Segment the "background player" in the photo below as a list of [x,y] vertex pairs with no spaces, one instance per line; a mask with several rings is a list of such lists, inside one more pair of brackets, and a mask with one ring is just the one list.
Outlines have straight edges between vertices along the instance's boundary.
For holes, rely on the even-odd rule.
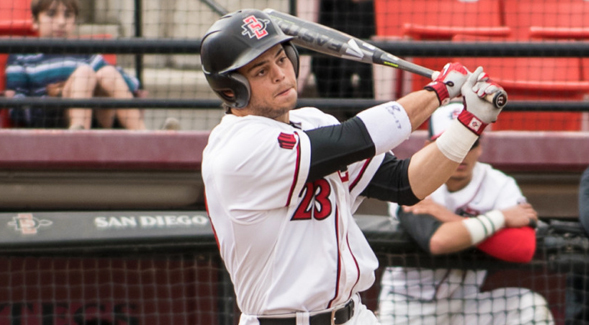
[[[427,198],[415,205],[401,207],[393,202],[389,204],[390,214],[397,218],[406,232],[426,251],[435,255],[455,252],[474,246],[492,256],[506,261],[526,263],[534,256],[536,242],[535,231],[526,225],[536,223],[537,213],[525,199],[514,179],[478,160],[484,149],[478,140],[448,181]],[[388,267],[382,276],[379,312],[381,324],[552,324],[553,320],[544,297],[525,288],[504,288],[486,292],[479,292],[487,272],[483,270],[437,269]],[[443,133],[463,109],[462,102],[457,102],[439,108],[430,118],[428,145]],[[469,232],[470,223],[488,223],[487,218],[494,214],[502,214],[505,220],[505,228],[496,232],[491,227],[485,237],[473,238]]]
[[[365,196],[411,205],[424,198],[444,183],[466,155],[486,124],[496,120],[499,110],[478,97],[499,90],[479,68],[471,74],[460,64],[448,64],[434,81],[421,90],[398,100],[365,110],[341,125],[334,117],[313,108],[294,109],[297,99],[298,54],[289,40],[264,12],[257,10],[242,10],[222,17],[206,32],[201,45],[201,61],[208,84],[223,100],[227,113],[211,133],[203,154],[202,173],[206,191],[207,207],[223,259],[233,282],[241,314],[240,325],[305,324],[340,324],[377,324],[376,317],[360,303],[359,293],[373,285],[377,260],[352,215]],[[464,95],[468,107],[438,140],[435,146],[425,147],[408,160],[398,160],[388,152],[408,137],[441,103],[460,94]],[[498,215],[490,221],[499,229],[504,225],[503,217]],[[484,229],[474,229],[478,234]]]

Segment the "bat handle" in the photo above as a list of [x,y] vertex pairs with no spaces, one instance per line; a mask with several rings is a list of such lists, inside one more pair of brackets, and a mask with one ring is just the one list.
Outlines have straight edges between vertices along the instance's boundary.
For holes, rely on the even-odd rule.
[[[500,90],[492,94],[488,94],[484,97],[484,101],[485,100],[492,104],[498,109],[503,109],[504,107],[507,103],[507,96],[508,98],[506,91],[502,89],[500,89]],[[431,74],[429,76],[425,76],[431,78]]]
[[[494,105],[498,109],[502,109],[507,103],[507,94],[505,90],[502,89],[494,93],[486,95],[484,99]],[[423,67],[410,63],[409,63],[411,70],[407,70],[419,75],[433,79],[433,73],[436,71]]]
[[507,103],[507,93],[502,89],[494,93],[486,95],[484,99],[489,102],[493,104],[497,109],[502,109]]

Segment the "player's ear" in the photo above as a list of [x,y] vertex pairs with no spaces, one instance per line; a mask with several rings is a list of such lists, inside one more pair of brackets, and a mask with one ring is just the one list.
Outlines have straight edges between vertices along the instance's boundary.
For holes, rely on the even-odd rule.
[[235,97],[235,95],[233,91],[229,90],[225,90],[221,92],[223,93],[223,95],[229,98],[234,99]]

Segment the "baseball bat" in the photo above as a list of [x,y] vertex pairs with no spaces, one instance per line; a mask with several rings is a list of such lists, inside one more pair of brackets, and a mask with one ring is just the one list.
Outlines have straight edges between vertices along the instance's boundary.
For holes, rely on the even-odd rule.
[[[323,25],[301,19],[297,17],[277,11],[273,9],[264,9],[263,11],[270,16],[285,34],[293,37],[292,41],[295,45],[332,56],[371,64],[376,64],[396,68],[423,76],[431,79],[434,70],[415,64],[397,57],[355,37]],[[484,98],[498,108],[503,108],[507,102],[507,94],[503,89],[495,93],[488,95]]]

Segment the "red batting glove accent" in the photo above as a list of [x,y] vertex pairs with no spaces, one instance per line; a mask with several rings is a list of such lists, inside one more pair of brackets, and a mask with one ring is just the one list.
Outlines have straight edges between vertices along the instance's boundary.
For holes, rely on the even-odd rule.
[[429,91],[434,91],[436,94],[438,98],[440,105],[444,105],[448,103],[450,99],[448,91],[446,86],[443,82],[435,80],[427,85],[423,88]]
[[476,134],[480,136],[488,124],[484,123],[478,118],[467,110],[466,101],[464,101],[464,107],[465,107],[459,115],[457,119],[471,131]]
[[482,251],[491,256],[501,260],[510,262],[527,263],[531,261],[534,255],[536,247],[536,239],[535,230],[530,227],[524,227],[520,228],[506,228],[502,229],[478,245],[477,248]]
[[435,79],[424,87],[427,91],[435,91],[441,106],[448,103],[450,99],[459,96],[461,93],[461,88],[469,76],[469,71],[461,64],[457,62],[446,64],[441,71],[435,72],[431,75],[438,74]]

